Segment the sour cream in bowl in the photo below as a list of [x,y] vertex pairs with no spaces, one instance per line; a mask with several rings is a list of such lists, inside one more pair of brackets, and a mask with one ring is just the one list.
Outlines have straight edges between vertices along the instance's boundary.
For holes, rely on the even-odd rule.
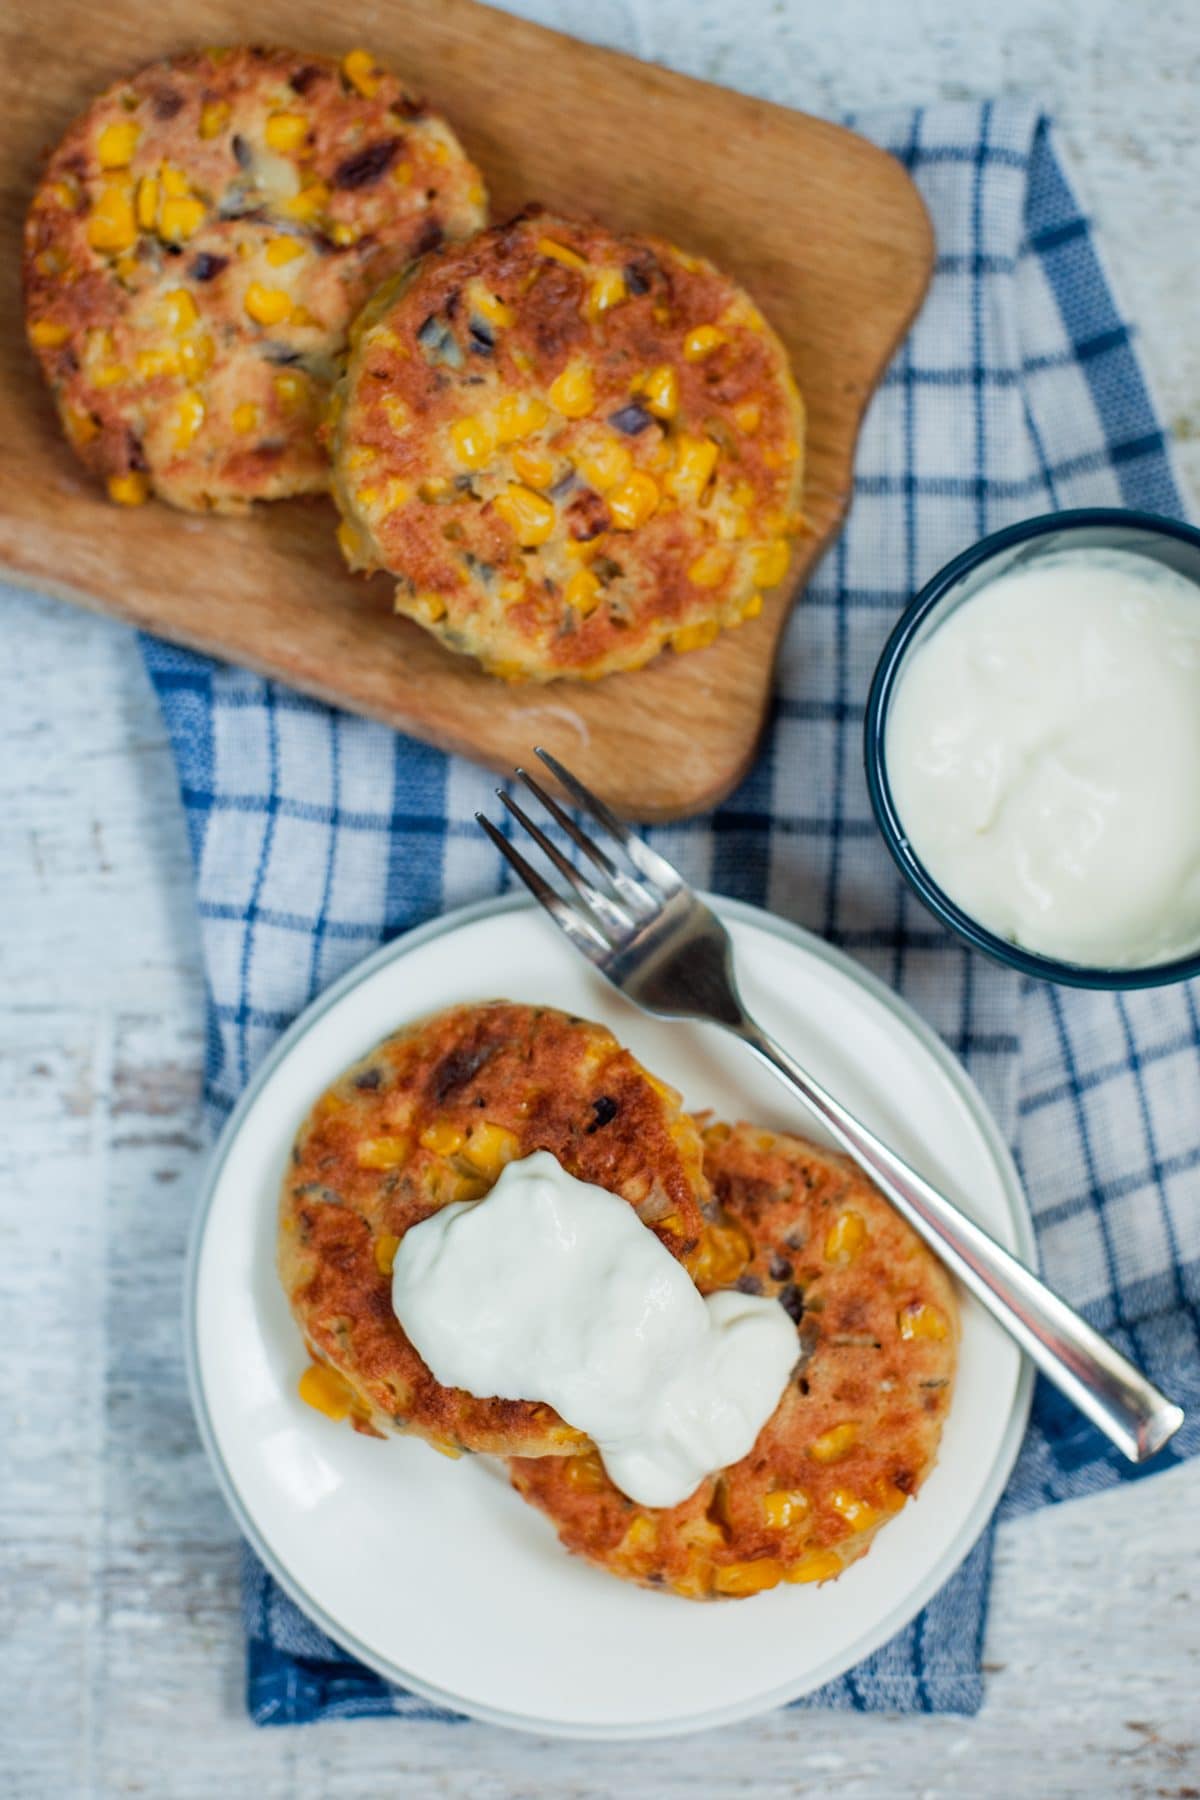
[[1055,514],[1000,531],[954,561],[919,594],[892,633],[876,672],[867,711],[866,760],[872,802],[887,845],[907,880],[940,920],[971,944],[1025,973],[1068,984],[1112,989],[1155,985],[1200,974],[1200,532],[1172,521],[1119,510]]

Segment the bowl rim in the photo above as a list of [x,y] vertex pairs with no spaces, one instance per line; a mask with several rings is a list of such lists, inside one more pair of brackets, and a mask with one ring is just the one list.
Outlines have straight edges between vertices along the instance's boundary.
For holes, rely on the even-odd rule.
[[926,617],[960,579],[1007,548],[1038,537],[1090,527],[1119,527],[1183,542],[1200,554],[1200,530],[1186,522],[1138,509],[1093,506],[1041,514],[998,529],[975,542],[944,565],[915,593],[889,634],[872,676],[864,722],[864,762],[871,807],[885,844],[904,879],[941,925],[973,948],[1021,974],[1060,985],[1099,991],[1129,991],[1167,985],[1200,976],[1200,949],[1167,962],[1126,969],[1069,963],[1025,949],[996,935],[958,905],[934,879],[908,843],[888,778],[885,742],[889,708],[914,639]]

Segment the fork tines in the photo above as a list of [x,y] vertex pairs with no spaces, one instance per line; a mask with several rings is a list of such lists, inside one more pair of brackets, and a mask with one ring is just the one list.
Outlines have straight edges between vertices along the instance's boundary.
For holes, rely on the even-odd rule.
[[656,913],[681,883],[676,871],[616,818],[611,810],[550,753],[537,746],[535,753],[568,796],[589,816],[638,873],[636,877],[623,870],[605,848],[584,830],[552,794],[522,766],[515,770],[518,779],[601,875],[603,887],[585,877],[520,803],[500,788],[497,797],[566,883],[570,893],[564,894],[549,883],[483,813],[476,813],[478,823],[537,900],[578,947],[594,960],[616,947]]

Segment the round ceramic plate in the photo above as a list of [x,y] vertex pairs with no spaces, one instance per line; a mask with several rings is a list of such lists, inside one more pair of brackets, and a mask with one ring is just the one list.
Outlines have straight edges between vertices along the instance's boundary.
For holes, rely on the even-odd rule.
[[[899,1630],[955,1569],[982,1529],[1009,1473],[1028,1412],[1030,1380],[1013,1345],[974,1302],[964,1298],[960,1369],[938,1463],[919,1498],[884,1529],[868,1556],[825,1587],[783,1587],[742,1602],[705,1606],[622,1583],[565,1553],[548,1522],[510,1490],[500,1465],[481,1459],[446,1460],[415,1439],[371,1440],[310,1410],[296,1395],[306,1356],[275,1272],[276,1198],[291,1143],[307,1108],[340,1071],[395,1027],[450,1003],[498,996],[553,1004],[605,1022],[649,1067],[680,1088],[690,1106],[779,1128],[812,1129],[801,1108],[740,1045],[714,1028],[647,1019],[597,976],[531,903],[504,899],[457,913],[385,947],[335,985],[287,1033],[250,1085],[217,1147],[192,1241],[187,1288],[189,1373],[201,1431],[227,1497],[248,1539],[285,1589],[340,1645],[396,1683],[481,1719],[555,1735],[647,1737],[739,1720],[797,1697],[848,1668]],[[752,1011],[837,1094],[1023,1259],[1032,1260],[1032,1227],[1010,1157],[971,1083],[931,1032],[881,985],[818,940],[744,905],[715,902],[732,933],[744,996]]]

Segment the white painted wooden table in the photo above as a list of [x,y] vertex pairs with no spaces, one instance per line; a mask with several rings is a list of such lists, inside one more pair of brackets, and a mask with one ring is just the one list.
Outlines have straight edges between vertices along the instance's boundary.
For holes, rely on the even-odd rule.
[[[303,1731],[254,1732],[242,1714],[235,1534],[198,1447],[186,1400],[179,1332],[179,1284],[190,1203],[204,1156],[197,1102],[202,1042],[202,979],[184,832],[162,726],[128,632],[39,598],[4,593],[0,672],[0,1286],[6,1349],[0,1387],[0,1610],[7,1648],[0,1687],[0,1784],[12,1800],[137,1793],[153,1796],[499,1796],[1006,1795],[1200,1795],[1200,1464],[1127,1490],[1039,1514],[1001,1532],[987,1652],[988,1702],[976,1721],[787,1715],[688,1741],[628,1748],[548,1744],[483,1728],[362,1722]],[[1146,350],[1195,495],[1200,491],[1200,350],[1195,298],[1200,216],[1200,150],[1195,99],[1200,43],[1193,0],[1092,0],[917,0],[889,9],[873,0],[741,0],[522,0],[527,15],[815,111],[1032,87],[1056,111]],[[357,11],[352,35],[369,40],[373,1]]]

